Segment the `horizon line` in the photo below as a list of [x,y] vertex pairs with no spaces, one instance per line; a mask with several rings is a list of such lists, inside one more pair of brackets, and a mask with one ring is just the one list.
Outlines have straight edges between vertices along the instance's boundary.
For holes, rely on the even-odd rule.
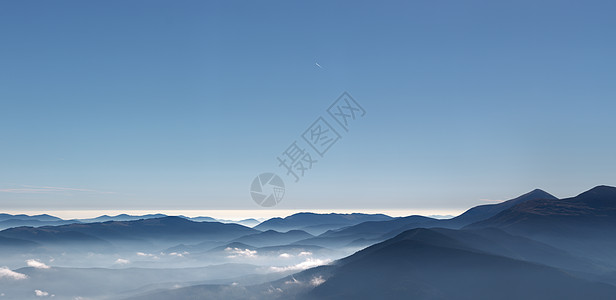
[[19,214],[33,215],[48,214],[65,220],[78,219],[86,219],[93,218],[105,215],[112,216],[123,214],[134,215],[163,214],[169,216],[204,217],[209,217],[220,219],[238,221],[251,218],[256,219],[268,219],[276,217],[286,217],[297,213],[306,212],[321,214],[337,213],[342,214],[362,213],[367,214],[384,214],[393,217],[403,217],[413,215],[431,216],[435,217],[442,216],[456,216],[467,210],[410,209],[269,209],[265,210],[261,209],[221,209],[207,210],[185,209],[150,209],[146,210],[130,209],[94,209],[72,210],[26,210],[4,210],[0,212],[14,215]]

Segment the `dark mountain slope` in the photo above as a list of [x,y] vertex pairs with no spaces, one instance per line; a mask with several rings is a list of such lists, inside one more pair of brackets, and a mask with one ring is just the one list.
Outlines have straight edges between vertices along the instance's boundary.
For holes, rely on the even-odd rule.
[[369,253],[363,254],[357,258],[350,257],[341,264],[325,282],[300,298],[309,299],[338,299],[342,298],[363,299],[385,298],[390,299],[580,299],[584,298],[601,299],[610,299],[616,291],[616,287],[598,283],[593,283],[573,277],[556,269],[498,256],[480,253],[453,247],[440,246],[427,242],[405,239],[386,245],[380,245],[375,249],[368,248]]
[[263,231],[270,230],[275,230],[281,232],[298,229],[299,230],[304,230],[312,234],[320,234],[330,229],[334,229],[357,224],[368,221],[378,221],[391,220],[391,217],[381,214],[362,214],[358,213],[348,214],[337,214],[333,213],[329,214],[299,213],[283,218],[273,218],[263,222],[253,228]]
[[[560,200],[558,199],[545,199],[528,201],[514,206],[486,220],[474,223],[468,226],[469,228],[493,227],[526,233],[538,230],[542,231],[546,230],[559,232],[553,228],[546,228],[564,225],[571,227],[573,225],[587,227],[595,225],[606,225],[611,226],[616,224],[616,187],[598,186],[575,197]],[[543,225],[536,229],[534,225]]]
[[305,239],[314,237],[313,235],[301,230],[291,230],[287,232],[282,233],[277,231],[269,230],[264,232],[243,236],[232,241],[247,244],[258,247],[275,246],[280,245],[284,245],[288,244]]
[[337,230],[331,230],[322,234],[317,237],[303,241],[297,243],[318,245],[328,247],[339,247],[347,245],[365,246],[391,238],[404,231],[416,228],[429,228],[436,227],[457,229],[474,222],[490,218],[499,213],[518,204],[539,199],[558,199],[547,192],[537,189],[513,199],[497,204],[483,205],[471,208],[461,215],[451,219],[441,220],[420,216],[412,216],[383,221],[366,222]]
[[440,225],[441,227],[454,228],[458,228],[477,222],[487,219],[496,215],[501,212],[518,204],[534,200],[542,199],[553,200],[557,200],[556,197],[540,189],[535,189],[535,190],[510,200],[495,204],[482,205],[471,208],[462,214],[449,220],[443,220]]
[[[146,294],[133,299],[197,299],[201,298],[224,299],[612,299],[616,292],[616,286],[584,280],[559,269],[493,254],[477,249],[473,245],[492,251],[499,251],[508,245],[503,242],[493,247],[482,243],[497,239],[488,237],[499,232],[492,232],[482,235],[471,232],[465,232],[456,237],[456,230],[440,229],[413,229],[405,232],[389,240],[369,247],[331,265],[309,269],[273,282],[250,286],[239,286],[203,285]],[[458,239],[472,239],[470,243]]]
[[483,228],[498,228],[513,234],[529,237],[569,251],[580,256],[586,256],[606,262],[616,263],[615,253],[616,245],[616,188],[607,186],[598,186],[575,197],[559,200],[548,199],[528,201],[514,206],[489,219],[472,224],[466,227],[470,229]]
[[387,221],[371,221],[365,222],[352,226],[338,230],[331,230],[316,237],[295,242],[299,244],[310,245],[316,245],[326,247],[344,247],[359,239],[364,239],[367,243],[371,244],[382,241],[381,237],[385,234],[392,231],[406,226],[415,228],[436,226],[439,223],[437,219],[421,216],[409,216],[407,217],[397,218]]

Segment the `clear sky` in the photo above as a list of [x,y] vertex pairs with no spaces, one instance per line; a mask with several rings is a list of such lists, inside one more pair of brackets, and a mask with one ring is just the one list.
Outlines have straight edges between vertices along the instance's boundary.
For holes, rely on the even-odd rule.
[[[616,55],[616,3],[610,1],[147,1],[0,1],[0,210],[176,210],[263,209],[250,199],[249,188],[254,177],[263,172],[277,172],[286,183],[286,196],[275,208],[287,210],[457,210],[483,203],[511,198],[539,187],[560,197],[571,196],[600,184],[616,185]],[[346,90],[367,112],[346,131],[336,128],[342,137],[296,184],[278,164],[277,158],[320,116],[327,118],[326,108]]]

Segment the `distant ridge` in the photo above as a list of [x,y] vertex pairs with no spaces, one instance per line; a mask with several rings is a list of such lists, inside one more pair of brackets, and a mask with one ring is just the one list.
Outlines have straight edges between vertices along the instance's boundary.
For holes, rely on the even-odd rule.
[[532,191],[510,200],[495,204],[480,205],[472,208],[460,215],[449,220],[442,222],[448,226],[445,227],[461,227],[483,220],[487,219],[501,212],[518,204],[528,201],[542,199],[547,199],[556,200],[558,198],[540,189],[536,189]]
[[231,239],[259,232],[259,231],[237,224],[226,224],[215,222],[195,222],[178,217],[162,217],[160,218],[143,219],[132,221],[112,221],[92,223],[79,223],[57,226],[45,226],[37,228],[29,227],[21,227],[6,229],[0,232],[0,237],[30,241],[45,244],[59,245],[65,243],[97,243],[107,245],[132,243],[136,244],[154,242],[165,245],[208,240]]
[[118,214],[120,215],[113,216],[103,215],[95,218],[87,219],[79,219],[80,222],[89,223],[101,222],[114,221],[133,221],[137,220],[146,219],[166,217],[168,215],[160,214],[150,214],[146,215],[136,216],[125,214]]
[[258,247],[274,246],[279,245],[284,245],[289,244],[305,239],[311,238],[314,236],[302,230],[292,230],[283,233],[272,230],[268,230],[263,232],[247,235],[234,240],[231,242],[239,242]]
[[364,214],[360,213],[344,214],[331,213],[329,214],[321,214],[302,212],[283,218],[274,218],[267,220],[256,226],[254,228],[262,231],[271,230],[275,230],[281,232],[297,229],[306,231],[314,235],[319,234],[331,229],[335,229],[347,226],[355,225],[367,221],[381,221],[394,219],[392,217],[382,214]]
[[62,221],[62,219],[57,217],[46,214],[36,215],[31,216],[23,214],[13,215],[4,213],[0,213],[0,221],[11,220],[34,220],[47,222],[56,221]]
[[[26,226],[34,227],[51,226],[55,226],[79,223],[91,223],[115,221],[132,221],[165,217],[169,215],[161,214],[132,215],[124,214],[120,214],[113,216],[103,215],[93,218],[74,219],[66,220],[46,214],[36,215],[32,216],[24,214],[12,215],[13,214],[0,213],[0,230],[17,227]],[[247,219],[236,221],[232,220],[218,219],[204,216],[196,217],[188,217],[180,215],[179,217],[192,221],[199,222],[209,222],[232,223],[243,225],[249,227],[254,227],[260,223],[257,219]]]

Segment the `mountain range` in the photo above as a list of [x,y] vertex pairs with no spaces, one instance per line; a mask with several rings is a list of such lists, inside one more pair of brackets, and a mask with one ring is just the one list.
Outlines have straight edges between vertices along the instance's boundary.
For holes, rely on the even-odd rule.
[[[67,276],[91,276],[90,283],[101,274],[116,274],[122,278],[130,277],[124,266],[140,266],[139,273],[149,269],[160,275],[145,276],[134,290],[115,293],[111,286],[105,288],[106,298],[149,299],[190,299],[199,298],[230,299],[501,299],[613,299],[616,289],[616,187],[598,186],[574,197],[559,199],[539,189],[501,203],[477,206],[452,219],[436,219],[417,215],[395,218],[384,215],[303,213],[267,220],[252,228],[238,224],[225,224],[205,217],[194,219],[161,215],[101,217],[68,224],[34,227],[13,227],[0,231],[0,250],[7,259],[21,259],[25,256],[52,257],[68,264],[94,263],[91,257],[98,257],[109,262],[112,268],[77,269],[68,267],[58,268]],[[186,282],[192,272],[169,271],[183,279],[172,285],[160,277],[168,270],[203,264],[230,264],[244,267],[231,269],[245,271],[245,276],[212,280]],[[66,221],[47,215],[31,216],[2,214],[0,222],[20,219],[31,222],[61,222]],[[15,269],[31,277],[29,281],[44,287],[43,278],[50,278],[45,269]],[[19,286],[7,287],[9,291],[18,290]],[[54,294],[59,300],[65,295]]]
[[291,230],[302,230],[315,235],[320,234],[328,230],[341,228],[371,221],[386,221],[394,218],[383,214],[363,214],[359,213],[347,214],[318,214],[305,212],[296,214],[283,218],[273,218],[263,222],[255,227],[255,229],[262,230],[274,230],[284,232]]
[[[306,270],[281,279],[262,284],[238,287],[215,285],[201,285],[145,294],[130,299],[184,299],[206,295],[213,298],[238,299],[246,298],[261,299],[373,299],[377,298],[398,299],[612,299],[616,292],[613,260],[616,256],[616,245],[612,244],[616,220],[616,187],[599,186],[577,196],[561,200],[541,190],[535,190],[520,197],[497,204],[474,207],[458,217],[447,220],[438,220],[417,216],[380,221],[370,221],[323,233],[319,236],[295,242],[299,244],[323,244],[338,246],[350,241],[383,240],[331,264]],[[593,251],[587,247],[577,247],[587,242],[598,248]]]
[[[156,214],[136,215],[120,214],[115,216],[103,215],[95,218],[77,219],[70,219],[66,220],[46,214],[30,216],[23,214],[14,215],[3,213],[0,216],[0,230],[14,227],[25,226],[35,227],[63,225],[79,223],[92,223],[112,221],[134,221],[143,219],[147,219],[167,217],[165,214]],[[236,221],[232,220],[218,219],[210,217],[186,217],[181,215],[178,217],[197,222],[210,222],[233,223],[240,224],[249,227],[254,227],[260,223],[257,219],[247,219]]]

